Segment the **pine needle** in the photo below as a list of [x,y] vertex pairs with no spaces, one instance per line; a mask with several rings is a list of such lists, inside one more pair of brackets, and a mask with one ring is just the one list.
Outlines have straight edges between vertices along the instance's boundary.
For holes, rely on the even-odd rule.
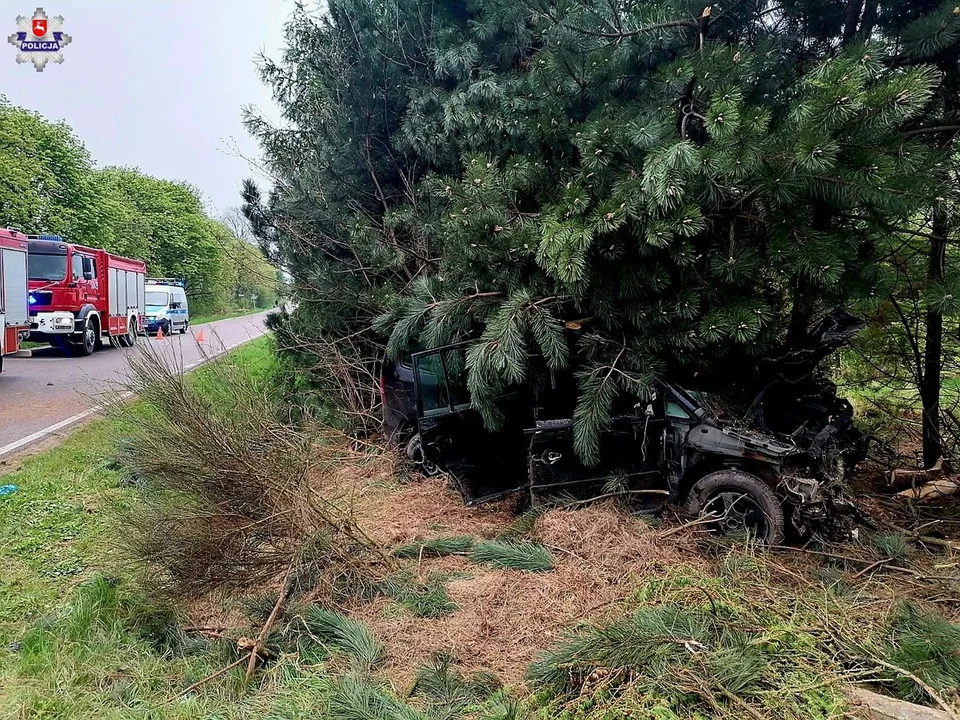
[[343,615],[313,605],[306,613],[303,621],[309,633],[310,638],[331,649],[347,654],[359,668],[368,669],[375,667],[384,659],[384,648],[365,625]]
[[443,556],[455,554],[469,553],[474,549],[476,542],[474,538],[467,536],[456,536],[444,538],[438,538],[411,543],[397,547],[394,551],[394,555],[401,558],[415,558],[431,556]]
[[554,566],[554,561],[548,550],[541,545],[533,543],[494,540],[481,543],[475,548],[472,557],[475,562],[505,569],[512,569],[533,572],[543,572],[552,570]]

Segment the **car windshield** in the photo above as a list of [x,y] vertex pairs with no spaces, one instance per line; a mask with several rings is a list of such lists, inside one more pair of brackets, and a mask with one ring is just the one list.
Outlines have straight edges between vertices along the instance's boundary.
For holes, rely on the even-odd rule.
[[154,306],[167,306],[169,302],[169,294],[161,291],[148,292],[145,293],[145,300],[147,305]]
[[29,276],[29,280],[59,281],[65,279],[67,271],[67,258],[66,254],[43,254],[30,252],[28,258]]

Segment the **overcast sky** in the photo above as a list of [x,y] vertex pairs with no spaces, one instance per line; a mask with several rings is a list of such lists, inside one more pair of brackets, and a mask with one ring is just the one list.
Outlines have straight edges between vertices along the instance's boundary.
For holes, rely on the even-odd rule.
[[[0,3],[0,91],[13,103],[34,110],[53,120],[65,120],[85,144],[99,166],[125,165],[164,179],[186,180],[200,189],[213,215],[238,204],[241,179],[253,174],[244,160],[233,156],[235,144],[245,156],[256,155],[259,149],[241,124],[241,107],[254,104],[275,120],[278,113],[256,73],[254,59],[260,51],[277,58],[283,43],[283,27],[294,6],[291,0],[5,0]],[[49,64],[39,73],[31,64],[16,65],[16,49],[5,41],[16,29],[16,15],[32,16],[39,4],[49,17],[64,16],[63,31],[72,36],[61,65]]]

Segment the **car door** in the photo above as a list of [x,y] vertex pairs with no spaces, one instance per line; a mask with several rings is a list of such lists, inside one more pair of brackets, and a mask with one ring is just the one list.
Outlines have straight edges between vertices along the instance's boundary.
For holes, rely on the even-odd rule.
[[472,505],[497,499],[522,489],[526,484],[526,440],[523,429],[532,421],[529,399],[520,387],[500,398],[499,407],[505,418],[503,425],[495,431],[487,431],[480,414],[472,405],[466,383],[466,350],[470,343],[462,343],[413,354],[414,376],[418,424],[424,458],[444,470],[467,504]]
[[635,399],[623,397],[618,399],[609,427],[599,433],[598,463],[585,464],[576,450],[574,440],[574,419],[568,418],[538,420],[534,429],[529,431],[528,466],[531,494],[535,496],[564,493],[588,497],[609,493],[663,486],[662,462],[665,422],[662,413],[656,413],[656,399],[648,403],[636,403]]

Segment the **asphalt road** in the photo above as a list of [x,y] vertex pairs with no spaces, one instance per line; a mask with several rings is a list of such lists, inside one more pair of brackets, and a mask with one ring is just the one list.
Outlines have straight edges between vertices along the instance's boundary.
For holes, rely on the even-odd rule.
[[[53,348],[36,349],[30,358],[7,356],[3,358],[3,371],[0,375],[0,456],[28,449],[31,443],[61,431],[95,413],[107,394],[117,395],[127,374],[127,359],[130,353],[141,352],[148,347],[159,352],[171,367],[189,369],[203,362],[205,355],[212,357],[266,333],[263,323],[266,312],[191,327],[186,335],[177,334],[161,339],[140,337],[136,347],[118,349],[106,344],[89,357],[67,357]],[[204,336],[202,344],[196,339],[202,328]]]

